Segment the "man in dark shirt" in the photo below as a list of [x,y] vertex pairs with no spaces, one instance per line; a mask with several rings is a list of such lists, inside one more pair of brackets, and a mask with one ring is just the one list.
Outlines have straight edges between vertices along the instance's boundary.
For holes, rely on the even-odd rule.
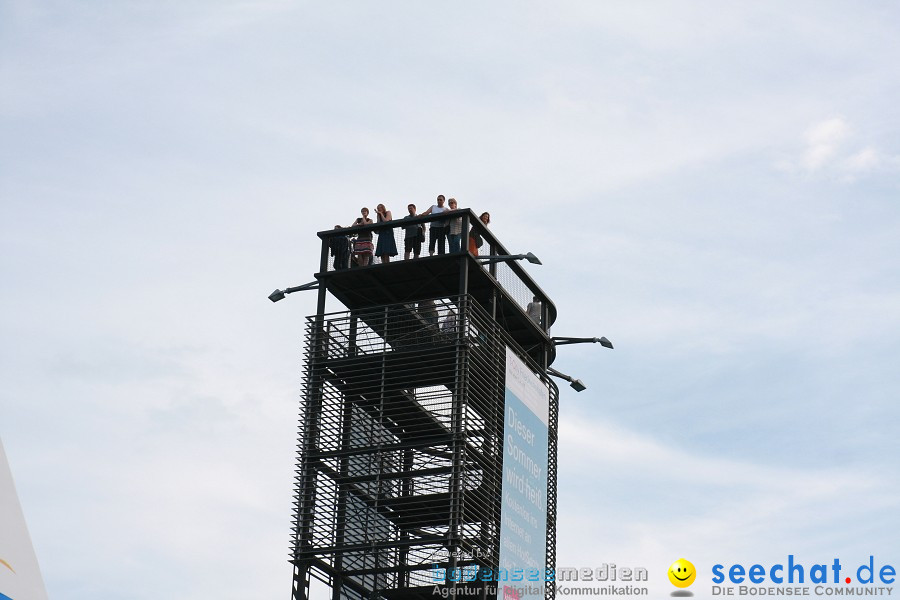
[[[415,258],[419,258],[421,252],[422,244],[424,240],[423,224],[412,224],[404,226],[404,233],[405,259],[409,260],[411,252]],[[410,219],[416,217],[416,206],[409,203],[408,208],[409,214],[403,219]]]
[[[330,254],[335,258],[333,263],[335,271],[349,268],[350,248],[350,242],[347,235],[335,235],[329,239]],[[341,225],[336,225],[335,229],[342,229]]]

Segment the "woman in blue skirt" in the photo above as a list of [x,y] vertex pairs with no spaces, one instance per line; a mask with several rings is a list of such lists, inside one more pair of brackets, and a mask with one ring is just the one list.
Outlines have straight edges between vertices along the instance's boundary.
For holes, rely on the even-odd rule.
[[[397,248],[394,236],[394,228],[387,228],[379,233],[375,250],[375,255],[381,258],[382,263],[390,262],[390,258],[398,254]],[[391,212],[387,210],[383,204],[379,204],[376,208],[378,223],[388,222],[392,220]]]

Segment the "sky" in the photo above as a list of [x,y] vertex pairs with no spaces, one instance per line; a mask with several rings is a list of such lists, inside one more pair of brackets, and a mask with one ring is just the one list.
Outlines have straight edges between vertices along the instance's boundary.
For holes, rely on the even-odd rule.
[[352,222],[361,207],[428,205],[437,194],[456,197],[461,207],[492,212],[492,230],[510,251],[533,251],[544,263],[526,267],[559,308],[554,335],[608,336],[616,350],[587,345],[561,347],[555,367],[586,382],[584,393],[561,386],[558,565],[648,567],[653,593],[670,592],[664,573],[682,555],[699,568],[694,595],[709,598],[711,565],[798,561],[900,564],[900,445],[898,441],[900,325],[900,6],[886,1],[630,2],[297,2],[266,0],[0,1],[0,433],[50,598],[85,600],[287,598],[292,584],[288,554],[304,318],[314,312],[314,294],[295,294],[274,306],[265,297],[274,289],[311,281],[318,266],[318,231]]

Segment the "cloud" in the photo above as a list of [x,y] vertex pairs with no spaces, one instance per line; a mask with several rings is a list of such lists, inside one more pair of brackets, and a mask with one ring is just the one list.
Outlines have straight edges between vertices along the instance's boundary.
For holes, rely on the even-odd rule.
[[871,147],[868,147],[847,158],[844,162],[846,169],[852,172],[863,172],[870,171],[878,167],[883,160],[878,151]]
[[893,171],[900,169],[900,155],[895,155],[885,151],[872,144],[859,147],[861,137],[868,136],[865,132],[859,132],[845,117],[837,116],[817,122],[808,128],[803,138],[803,147],[796,159],[782,162],[779,166],[784,171],[803,174],[808,176],[817,175],[831,176],[844,183],[851,183],[864,176]]
[[[815,469],[792,465],[787,455],[783,463],[768,465],[696,453],[611,424],[565,417],[561,420],[560,505],[565,507],[558,520],[559,566],[587,566],[616,561],[620,566],[658,566],[667,564],[680,554],[689,555],[696,564],[711,564],[722,560],[723,551],[734,557],[747,552],[757,560],[779,557],[782,547],[800,556],[811,551],[853,555],[867,543],[869,548],[889,548],[892,542],[886,534],[874,534],[863,540],[845,540],[832,525],[851,520],[861,529],[877,523],[878,517],[896,510],[896,485],[875,471],[834,467],[825,463]],[[772,541],[774,530],[780,541]]]
[[847,122],[841,117],[837,117],[820,122],[809,129],[806,135],[806,141],[807,145],[801,161],[802,166],[808,171],[815,171],[823,167],[835,157],[850,132],[850,128]]
[[[896,36],[883,10],[761,2],[724,11],[712,3],[643,6],[622,2],[523,7],[509,2],[486,6],[307,4],[279,0],[85,5],[12,1],[3,13],[0,108],[3,207],[0,378],[1,429],[21,476],[17,480],[49,589],[74,599],[148,598],[162,590],[179,599],[276,596],[292,579],[286,559],[304,318],[315,311],[315,293],[272,305],[265,297],[272,289],[311,280],[320,247],[315,231],[350,221],[362,205],[426,203],[442,192],[495,215],[494,231],[509,249],[534,250],[548,266],[529,270],[560,307],[558,334],[608,335],[616,352],[572,346],[559,366],[588,380],[596,400],[576,428],[564,420],[560,452],[560,553],[568,558],[591,543],[610,559],[663,557],[696,537],[711,551],[726,552],[743,537],[811,547],[824,535],[880,540],[896,529],[897,510],[871,508],[867,496],[889,503],[886,487],[845,469],[861,464],[895,483],[894,399],[900,387],[891,362],[900,329],[895,200],[838,185],[806,186],[808,181],[894,183],[900,160],[890,102],[897,87]],[[771,148],[784,150],[786,173],[771,174]],[[680,501],[688,514],[684,522],[669,518]],[[672,460],[685,467],[685,479],[671,477]],[[635,435],[605,419],[627,422]]]
[[668,445],[660,440],[608,423],[563,417],[560,426],[560,436],[575,454],[570,459],[569,468],[603,470],[609,475],[620,477],[640,476],[643,480],[672,486],[701,485],[727,489],[737,486],[762,492],[769,491],[776,492],[783,502],[790,496],[796,500],[815,497],[820,499],[822,494],[835,494],[847,489],[869,492],[882,486],[878,479],[864,473],[842,469],[832,468],[815,471],[793,468],[789,465],[772,467],[715,456],[706,456]]
[[900,155],[893,155],[882,152],[872,146],[868,146],[845,158],[838,167],[842,174],[841,181],[852,182],[864,176],[869,176],[880,173],[900,171]]

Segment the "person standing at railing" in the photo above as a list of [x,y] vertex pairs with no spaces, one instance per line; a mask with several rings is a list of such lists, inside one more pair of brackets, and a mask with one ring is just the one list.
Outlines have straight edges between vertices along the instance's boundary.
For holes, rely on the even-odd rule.
[[[446,220],[436,220],[431,223],[429,230],[429,255],[434,255],[436,244],[439,256],[445,254],[445,246],[447,231]],[[424,216],[443,213],[447,210],[444,206],[445,198],[443,195],[437,195],[437,204],[432,206],[419,216]]]
[[419,311],[422,317],[428,324],[437,327],[439,316],[434,300],[423,300],[418,303]]
[[[390,258],[397,255],[398,253],[394,236],[394,232],[393,228],[385,228],[379,232],[375,251],[375,255],[381,258],[382,263],[390,262]],[[390,222],[392,218],[391,212],[386,209],[385,205],[379,204],[376,208],[378,223],[383,223]]]
[[[404,236],[405,260],[409,260],[411,252],[415,258],[419,258],[424,240],[424,230],[422,224],[413,224],[404,226]],[[409,214],[403,219],[411,219],[417,217],[415,204],[409,204],[408,207]]]
[[[333,265],[335,270],[347,269],[349,267],[350,249],[350,241],[347,235],[335,235],[329,239],[330,254],[334,257]],[[343,229],[341,225],[335,225],[334,230]]]
[[455,334],[457,331],[457,326],[458,322],[456,313],[450,308],[441,326],[442,333],[447,334]]
[[[457,253],[461,251],[462,243],[462,217],[457,217],[449,219],[447,238],[448,236],[449,252],[452,253]],[[455,198],[448,199],[449,211],[454,211],[458,210],[458,205]]]
[[[483,244],[483,239],[476,229],[472,228],[469,239],[469,250],[472,255],[478,256],[479,252],[479,248],[481,248]],[[486,228],[490,222],[490,215],[488,212],[484,212],[480,215],[479,219]]]
[[[365,231],[357,235],[353,245],[353,253],[357,256],[358,266],[367,266],[371,261],[373,252],[372,231]],[[364,206],[361,210],[362,217],[356,219],[350,227],[368,225],[374,222],[368,217],[369,213],[369,209]]]
[[526,312],[531,319],[540,327],[542,323],[542,303],[539,297],[535,295],[532,302],[528,303],[526,308]]

